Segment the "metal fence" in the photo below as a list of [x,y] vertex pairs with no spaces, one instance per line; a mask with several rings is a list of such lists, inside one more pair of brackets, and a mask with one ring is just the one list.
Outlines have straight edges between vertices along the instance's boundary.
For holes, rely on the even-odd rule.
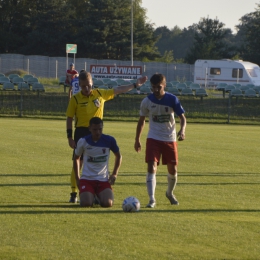
[[[58,78],[65,75],[67,68],[67,57],[58,57],[38,56],[32,55],[28,56],[17,54],[0,54],[0,72],[5,74],[11,71],[18,70],[25,70],[28,74],[32,74],[37,77],[50,78]],[[168,81],[178,80],[179,81],[193,81],[194,74],[193,73],[194,69],[194,65],[174,63],[169,64],[160,62],[148,62],[134,61],[134,66],[143,66],[143,75],[150,77],[156,72],[161,73],[165,75]],[[69,63],[74,62],[77,70],[86,69],[84,70],[90,71],[90,65],[106,65],[127,66],[131,66],[131,61],[109,60],[100,60],[84,58],[79,58],[69,57]]]
[[[207,90],[212,92],[210,95],[202,100],[195,97],[180,97],[183,107],[185,108],[187,117],[196,119],[201,122],[218,120],[222,120],[225,122],[229,122],[233,120],[243,120],[247,123],[260,123],[260,97],[252,98],[235,98],[223,97],[220,93],[213,90]],[[0,90],[0,115],[21,116],[65,116],[65,112],[68,104],[68,97],[66,93],[56,93],[24,91],[6,91]],[[35,75],[36,77],[49,78],[58,78],[65,75],[67,68],[67,57],[61,57],[33,56],[28,56],[16,54],[0,54],[0,73],[6,73],[17,70],[24,70],[26,73]],[[178,80],[179,81],[193,81],[193,74],[194,66],[186,64],[171,64],[155,62],[144,63],[136,60],[133,65],[143,67],[143,74],[149,77],[157,72],[163,73],[166,77],[168,81]],[[145,97],[142,95],[126,95],[121,95],[110,101],[106,102],[104,116],[106,117],[131,118],[129,117],[138,118],[140,102]],[[74,62],[77,70],[85,69],[90,71],[90,65],[106,65],[131,66],[130,61],[108,60],[99,60],[80,58],[69,57],[68,63]]]
[[[187,119],[197,122],[221,122],[226,123],[238,121],[242,121],[246,124],[260,124],[260,97],[250,98],[236,98],[224,97],[220,94],[212,91],[209,96],[204,98],[181,96],[179,98],[186,112]],[[68,97],[66,93],[62,93],[23,91],[0,91],[0,116],[14,116],[21,117],[25,116],[38,117],[45,117],[45,116],[54,118],[59,117],[65,117],[65,115],[68,103]],[[133,120],[137,120],[139,115],[139,111],[141,100],[146,96],[139,94],[134,95],[128,94],[122,94],[117,96],[112,100],[105,102],[104,118],[114,117],[114,119]]]

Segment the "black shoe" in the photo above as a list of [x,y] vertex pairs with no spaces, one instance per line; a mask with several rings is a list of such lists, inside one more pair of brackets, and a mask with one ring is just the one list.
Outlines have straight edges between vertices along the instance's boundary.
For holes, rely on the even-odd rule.
[[148,204],[147,203],[146,208],[154,208],[156,204],[156,201],[154,200],[150,200]]
[[73,192],[69,195],[71,195],[69,202],[70,203],[77,203],[77,193],[75,192]]
[[170,201],[171,205],[179,205],[179,203],[174,195],[172,193],[170,196],[167,194],[167,190],[166,192],[166,196],[169,201]]

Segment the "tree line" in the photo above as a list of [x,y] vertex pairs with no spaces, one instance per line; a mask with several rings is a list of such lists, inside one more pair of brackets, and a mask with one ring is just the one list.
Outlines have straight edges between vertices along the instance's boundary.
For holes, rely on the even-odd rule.
[[0,0],[0,53],[16,53],[28,55],[64,56],[67,42],[77,44],[77,57],[99,59],[131,60],[131,11],[133,6],[133,59],[147,62],[152,61],[172,63],[177,62],[193,64],[198,59],[241,59],[260,64],[260,3],[256,4],[255,11],[240,18],[235,35],[230,28],[225,28],[225,24],[218,20],[206,17],[186,28],[182,29],[177,26],[171,29],[165,26],[154,28],[152,24],[147,22],[146,11],[141,5],[143,1],[139,0],[133,1],[133,5],[131,0],[39,0]]

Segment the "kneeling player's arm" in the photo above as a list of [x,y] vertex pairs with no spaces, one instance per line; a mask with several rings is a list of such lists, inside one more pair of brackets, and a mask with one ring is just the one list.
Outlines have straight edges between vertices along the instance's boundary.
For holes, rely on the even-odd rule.
[[117,176],[119,169],[121,165],[122,159],[121,153],[120,152],[116,152],[115,154],[114,152],[115,158],[115,160],[114,167],[112,175],[113,175]]
[[73,166],[73,167],[75,174],[76,181],[78,181],[80,178],[80,156],[79,156],[75,154],[74,153]]
[[115,181],[117,177],[120,166],[122,161],[122,157],[120,153],[121,152],[116,152],[115,154],[114,152],[115,158],[115,162],[113,171],[109,178],[109,183],[112,185],[114,185]]

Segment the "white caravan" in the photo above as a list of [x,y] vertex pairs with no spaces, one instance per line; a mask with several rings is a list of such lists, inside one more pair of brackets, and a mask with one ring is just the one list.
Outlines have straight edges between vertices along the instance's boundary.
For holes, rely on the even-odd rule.
[[204,86],[216,86],[220,83],[226,83],[230,85],[235,84],[233,83],[238,83],[242,85],[253,84],[256,86],[260,86],[260,69],[258,65],[247,61],[237,60],[232,60],[224,59],[222,60],[196,60],[194,68],[194,82]]

